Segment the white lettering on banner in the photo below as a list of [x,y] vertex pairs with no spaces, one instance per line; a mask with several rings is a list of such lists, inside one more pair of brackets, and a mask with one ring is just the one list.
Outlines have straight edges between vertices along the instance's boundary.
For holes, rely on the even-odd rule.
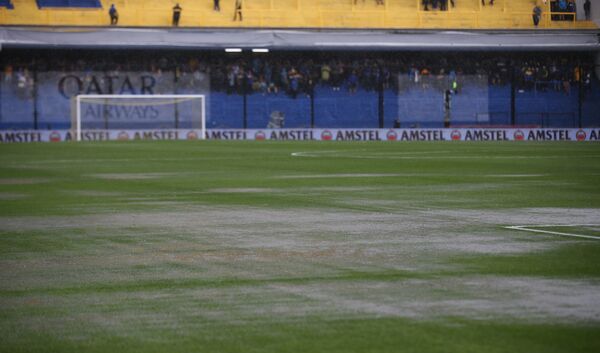
[[[464,129],[459,129],[263,129],[207,129],[204,137],[209,140],[246,140],[303,141],[440,141],[600,141],[600,129]],[[197,140],[203,131],[194,129],[119,130],[100,130],[83,130],[81,136],[83,141],[132,140]],[[40,131],[22,130],[20,131],[0,131],[0,143],[53,142],[70,141],[74,140],[72,132],[68,130]]]

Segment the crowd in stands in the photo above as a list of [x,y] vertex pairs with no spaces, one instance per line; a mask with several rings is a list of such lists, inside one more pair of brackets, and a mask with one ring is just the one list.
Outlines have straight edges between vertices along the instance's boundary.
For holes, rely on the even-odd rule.
[[118,75],[122,72],[146,72],[187,83],[192,89],[198,81],[210,79],[210,90],[236,94],[250,93],[273,94],[286,93],[292,96],[300,94],[310,94],[316,85],[336,91],[346,90],[352,93],[358,90],[375,91],[382,89],[398,89],[399,78],[417,83],[426,79],[453,80],[460,81],[463,76],[475,76],[487,81],[492,85],[507,85],[513,82],[518,90],[553,90],[569,92],[572,85],[579,82],[590,85],[593,75],[593,59],[585,54],[555,54],[551,55],[451,53],[375,53],[371,54],[307,52],[260,55],[229,55],[212,52],[193,53],[179,52],[149,53],[129,52],[109,53],[104,51],[74,52],[65,51],[48,53],[41,51],[36,53],[15,51],[9,55],[5,55],[0,59],[3,69],[3,84],[10,84],[27,94],[33,91],[35,73],[46,72],[78,73],[103,72]]
[[[423,10],[425,11],[436,10],[438,9],[442,11],[447,11],[448,9],[448,0],[422,0]],[[455,7],[455,3],[454,0],[450,0],[451,7]]]
[[[576,9],[576,5],[575,0],[557,0],[551,2],[550,6],[551,12],[556,13],[560,13],[551,15],[551,19],[554,21],[573,21],[575,18]],[[572,15],[564,13],[573,13]]]

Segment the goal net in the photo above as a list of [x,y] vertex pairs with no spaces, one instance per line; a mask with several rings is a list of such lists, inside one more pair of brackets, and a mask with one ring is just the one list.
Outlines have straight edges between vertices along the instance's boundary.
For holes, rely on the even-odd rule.
[[199,138],[205,138],[205,95],[77,95],[73,102],[71,125],[77,141],[81,141],[82,131],[95,130],[152,130],[175,129],[195,129],[200,130]]

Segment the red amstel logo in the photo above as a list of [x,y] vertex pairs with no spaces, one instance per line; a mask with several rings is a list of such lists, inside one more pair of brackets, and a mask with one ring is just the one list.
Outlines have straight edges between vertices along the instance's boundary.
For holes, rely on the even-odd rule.
[[577,141],[585,141],[586,137],[587,137],[586,132],[582,130],[578,130],[576,134],[576,137]]
[[50,134],[49,138],[51,142],[60,142],[61,140],[61,136],[59,132],[55,131],[54,131]]
[[258,131],[257,133],[256,131],[255,138],[256,140],[260,140],[261,141],[266,139],[266,136],[264,132],[262,131]]
[[453,130],[451,133],[451,139],[455,141],[460,140],[462,135],[461,135],[460,131],[456,130]]
[[123,131],[122,131],[118,134],[117,139],[123,141],[129,140],[129,136],[127,132]]
[[523,132],[524,131],[518,130],[516,131],[515,131],[513,136],[516,141],[523,141],[525,138],[525,136]]
[[194,131],[192,130],[187,133],[187,139],[190,140],[197,140],[198,138],[198,134]]
[[393,130],[389,130],[387,133],[387,140],[392,141],[396,141],[397,139],[397,133]]
[[328,130],[326,130],[322,132],[321,137],[322,140],[328,141],[332,140],[333,136],[331,132]]

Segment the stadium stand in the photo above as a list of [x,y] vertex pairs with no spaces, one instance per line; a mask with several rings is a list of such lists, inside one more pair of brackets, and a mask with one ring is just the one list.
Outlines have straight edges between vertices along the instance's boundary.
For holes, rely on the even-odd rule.
[[[446,10],[431,7],[427,12],[418,0],[405,0],[385,1],[384,5],[378,5],[373,1],[333,0],[244,0],[243,5],[244,21],[233,21],[234,1],[221,1],[221,11],[214,11],[212,1],[182,0],[178,2],[183,9],[180,27],[241,27],[264,28],[352,28],[477,29],[533,29],[531,14],[536,1],[528,0],[497,0],[494,6],[483,6],[479,0],[456,0],[456,7],[448,6]],[[171,25],[171,9],[175,3],[156,0],[117,0],[113,1],[81,0],[43,0],[39,9],[32,2],[24,0],[13,0],[15,9],[9,12],[0,8],[0,24],[9,25],[80,26],[104,26],[109,24],[108,9],[114,3],[120,13],[119,26],[164,27]],[[589,29],[598,27],[591,21],[577,20],[572,14],[553,11],[557,9],[555,3],[538,1],[543,10],[539,28]]]
[[219,52],[183,52],[179,51],[145,52],[123,50],[115,53],[104,51],[53,51],[51,56],[47,51],[29,51],[9,50],[2,58],[3,71],[0,82],[0,129],[38,128],[43,129],[64,129],[70,127],[71,96],[78,93],[141,93],[136,83],[143,77],[153,82],[153,93],[206,94],[208,101],[208,128],[266,128],[274,111],[285,115],[285,127],[361,128],[392,127],[399,123],[403,127],[444,127],[444,91],[452,89],[451,126],[522,126],[557,127],[600,126],[600,85],[594,74],[593,57],[585,53],[556,53],[552,55],[524,53],[424,53],[298,52],[273,54],[265,57],[241,55],[226,56]]

